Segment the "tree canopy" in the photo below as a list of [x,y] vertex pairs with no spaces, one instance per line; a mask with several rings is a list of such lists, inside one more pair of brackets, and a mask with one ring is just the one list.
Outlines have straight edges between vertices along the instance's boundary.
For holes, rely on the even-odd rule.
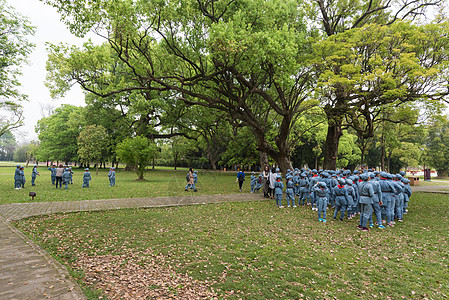
[[16,128],[22,125],[23,118],[21,106],[21,102],[27,99],[27,96],[23,94],[17,89],[20,85],[19,78],[21,74],[21,66],[26,63],[27,57],[33,49],[34,45],[28,41],[28,37],[34,34],[34,27],[32,27],[28,19],[17,13],[11,6],[7,5],[6,0],[0,0],[0,137],[9,130]]

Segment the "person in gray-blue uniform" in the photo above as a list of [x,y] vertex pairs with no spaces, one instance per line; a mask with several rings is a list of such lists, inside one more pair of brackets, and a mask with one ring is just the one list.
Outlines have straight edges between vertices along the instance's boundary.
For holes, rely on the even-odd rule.
[[263,175],[261,174],[260,173],[257,179],[256,184],[255,191],[259,191],[260,187],[261,189],[263,185]]
[[[338,174],[336,172],[332,171],[331,173],[331,177],[329,179],[329,187],[332,192],[333,190],[336,186],[340,184],[337,178],[338,178]],[[334,207],[335,207],[335,199],[334,197],[330,197],[330,201],[329,201],[331,206]],[[345,185],[345,183],[342,184]]]
[[388,180],[390,183],[390,184],[394,186],[395,190],[395,192],[391,194],[390,212],[391,220],[390,224],[393,225],[395,224],[395,220],[394,222],[395,217],[396,203],[399,194],[401,194],[402,190],[401,186],[400,186],[394,181],[395,175],[392,174],[388,174]]
[[70,183],[70,174],[71,176],[70,170],[69,168],[65,168],[62,176],[62,181],[65,186],[65,190],[69,189],[68,188],[68,184]]
[[299,181],[299,186],[300,192],[299,199],[298,201],[299,205],[306,205],[309,195],[309,181],[307,178],[307,174],[305,173],[301,173]]
[[73,184],[73,172],[72,167],[68,167],[70,175],[70,184]]
[[348,200],[347,211],[348,219],[352,219],[354,217],[354,213],[353,209],[354,205],[355,191],[353,186],[353,182],[351,179],[347,178],[348,179],[345,179],[346,184],[345,186],[347,190],[348,194]]
[[109,173],[108,172],[109,184],[110,182],[109,186],[111,187],[114,187],[115,185],[116,175],[115,168],[113,167],[111,167]]
[[280,174],[277,174],[276,176],[276,180],[274,184],[274,193],[276,202],[276,206],[279,208],[283,208],[282,203],[282,198],[284,186],[282,180],[282,178]]
[[195,186],[198,182],[198,171],[196,170],[194,170],[193,175],[193,179]]
[[[300,184],[299,186],[300,177],[299,173],[296,169],[295,172],[294,171],[292,179],[294,186],[294,192],[295,196],[300,196]],[[299,203],[299,201],[300,197],[298,200],[298,205]]]
[[253,193],[254,193],[258,178],[258,176],[257,178],[254,171],[253,171],[250,178],[251,178],[250,185],[250,192]]
[[24,168],[22,165],[20,168],[20,172],[22,177],[21,182],[21,188],[24,188],[26,181],[24,170]]
[[309,180],[309,196],[311,200],[312,210],[318,211],[317,204],[317,199],[316,197],[314,188],[320,179],[320,178],[317,173],[317,171],[318,170],[314,169],[312,171],[312,176]]
[[38,170],[37,172],[37,167],[39,166],[35,165],[34,166],[32,172],[32,181],[31,179],[32,186],[35,186],[35,182],[36,178],[39,174]]
[[[374,192],[373,202],[372,207],[373,207],[374,215],[376,216],[377,224],[380,229],[384,229],[386,227],[382,224],[381,209],[381,205],[383,204],[382,199],[382,193],[379,181],[375,180],[375,174],[373,173],[369,173],[370,179],[371,177],[370,183],[372,184]],[[371,213],[369,220],[369,227],[372,228],[374,227],[372,214]]]
[[326,213],[328,201],[327,196],[329,194],[329,190],[325,183],[323,182],[318,182],[317,184],[313,186],[313,190],[317,198],[318,208],[317,207],[319,221],[326,223]]
[[349,200],[348,190],[347,189],[345,185],[345,179],[341,178],[339,178],[338,182],[339,184],[335,186],[332,190],[331,197],[333,198],[333,202],[335,205],[335,209],[333,217],[334,220],[336,220],[339,211],[341,212],[340,217],[340,221],[343,221]]
[[[287,207],[291,207],[292,206],[294,208],[298,207],[295,204],[295,199],[293,178],[291,175],[287,175],[286,178],[287,182],[286,183],[286,191]],[[290,202],[291,200],[292,204],[290,206]]]
[[402,176],[400,174],[396,174],[394,182],[397,186],[398,192],[395,196],[396,200],[396,203],[394,212],[396,219],[400,222],[404,221],[403,220],[403,216],[404,196],[404,183],[400,180],[402,180]]
[[89,185],[91,178],[92,180],[91,175],[88,168],[87,169],[86,167],[85,172],[83,175],[83,183],[82,188],[86,187],[89,188]]
[[14,179],[15,185],[15,189],[19,189],[21,188],[21,184],[22,176],[20,172],[21,165],[17,165],[15,171]]
[[50,170],[51,174],[51,181],[54,186],[56,179],[56,167],[57,166],[53,165],[47,169]]
[[[392,223],[391,207],[392,203],[392,195],[397,192],[395,187],[388,178],[389,178],[389,174],[385,172],[381,172],[380,175],[381,179],[380,177],[379,183],[381,188],[383,205],[381,205],[382,214],[382,219],[386,221],[387,225],[391,227],[395,227]],[[384,215],[385,217],[384,219],[383,217]]]
[[407,213],[408,203],[410,198],[412,194],[412,192],[409,184],[410,180],[406,178],[402,178],[402,182],[404,183],[404,199],[403,214],[405,214]]
[[367,225],[370,215],[372,215],[372,206],[374,194],[373,186],[369,182],[370,178],[367,173],[363,173],[359,175],[360,181],[358,187],[360,198],[359,196],[360,216],[360,222],[357,227],[365,231],[369,231]]

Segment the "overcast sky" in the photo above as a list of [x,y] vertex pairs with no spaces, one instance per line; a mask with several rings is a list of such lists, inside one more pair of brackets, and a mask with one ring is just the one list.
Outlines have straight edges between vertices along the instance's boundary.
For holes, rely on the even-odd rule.
[[46,73],[45,66],[47,58],[46,42],[57,44],[61,42],[77,45],[81,45],[87,39],[80,39],[71,34],[60,20],[60,17],[56,10],[49,6],[44,4],[38,0],[7,0],[10,6],[14,7],[17,12],[27,17],[36,29],[35,35],[28,39],[36,45],[33,52],[29,57],[29,65],[23,66],[22,71],[23,75],[20,88],[21,92],[29,96],[29,101],[23,104],[25,117],[24,126],[14,132],[20,144],[27,141],[37,140],[37,135],[34,129],[38,120],[42,118],[41,107],[48,108],[49,106],[56,108],[64,104],[70,104],[80,106],[84,105],[84,96],[79,86],[74,86],[65,98],[53,100],[44,84]]

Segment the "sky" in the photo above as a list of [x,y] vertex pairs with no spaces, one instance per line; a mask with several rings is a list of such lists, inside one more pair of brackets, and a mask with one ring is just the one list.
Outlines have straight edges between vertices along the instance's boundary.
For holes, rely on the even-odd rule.
[[[84,94],[79,86],[74,86],[71,90],[64,98],[56,99],[52,99],[48,90],[44,83],[46,75],[45,66],[48,54],[46,50],[46,43],[58,44],[62,42],[74,45],[81,45],[89,38],[81,39],[71,34],[64,24],[60,20],[60,16],[53,7],[44,4],[38,0],[7,0],[7,3],[11,6],[19,13],[29,19],[32,25],[36,27],[34,36],[29,36],[29,41],[35,44],[35,49],[28,58],[29,64],[22,67],[23,76],[20,80],[21,84],[20,91],[29,96],[29,102],[23,103],[25,120],[23,126],[14,131],[18,143],[23,144],[37,139],[35,128],[37,121],[44,116],[48,116],[48,108],[56,108],[61,106],[61,104],[70,104],[78,106],[84,106]],[[90,36],[95,41],[95,37]],[[40,113],[44,110],[44,114]]]

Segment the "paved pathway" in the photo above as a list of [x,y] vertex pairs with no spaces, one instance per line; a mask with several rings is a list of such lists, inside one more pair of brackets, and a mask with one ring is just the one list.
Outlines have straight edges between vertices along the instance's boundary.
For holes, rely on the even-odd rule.
[[186,196],[175,197],[143,198],[96,200],[57,202],[16,203],[0,205],[0,299],[5,300],[16,299],[20,300],[29,299],[59,299],[63,300],[86,299],[83,293],[69,275],[66,269],[9,223],[10,220],[17,220],[28,217],[63,212],[106,210],[128,208],[135,208],[176,206],[239,201],[254,201],[263,199],[260,193],[254,194],[200,195],[186,192]]

